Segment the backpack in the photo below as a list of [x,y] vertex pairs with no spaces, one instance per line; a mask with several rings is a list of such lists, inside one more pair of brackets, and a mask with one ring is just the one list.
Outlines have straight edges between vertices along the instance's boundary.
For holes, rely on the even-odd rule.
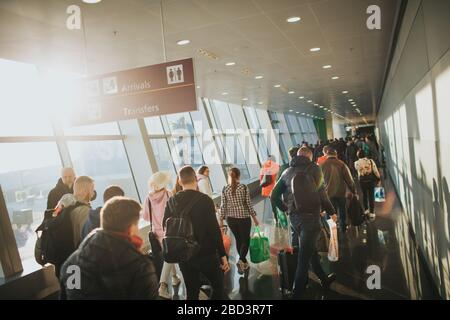
[[73,231],[71,221],[70,212],[74,209],[85,204],[78,202],[75,205],[64,208],[57,217],[53,217],[54,209],[45,210],[43,221],[40,226],[36,229],[37,237],[35,248],[35,257],[37,262],[42,265],[49,263],[57,265],[61,265],[76,249],[73,242]]
[[350,220],[351,225],[355,226],[359,226],[363,223],[365,219],[364,210],[360,202],[356,197],[352,197],[349,204],[348,211],[348,216]]
[[311,208],[312,204],[320,204],[321,202],[319,193],[313,176],[308,172],[312,164],[310,164],[304,170],[297,172],[292,180],[291,185],[293,194],[294,202],[298,214],[304,213],[308,213],[309,208]]
[[172,214],[164,223],[165,235],[163,239],[163,246],[162,246],[164,261],[168,263],[183,263],[188,261],[199,252],[199,245],[195,239],[193,231],[192,220],[191,222],[190,212],[195,204],[199,201],[203,194],[197,193],[185,207],[178,211],[177,208],[175,197],[170,198],[167,204]]

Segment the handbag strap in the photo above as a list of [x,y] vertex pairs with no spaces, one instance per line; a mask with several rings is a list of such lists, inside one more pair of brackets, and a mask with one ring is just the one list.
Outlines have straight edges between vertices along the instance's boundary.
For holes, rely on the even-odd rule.
[[147,199],[149,211],[149,217],[150,227],[150,231],[153,231],[152,224],[152,210],[150,198],[148,197]]

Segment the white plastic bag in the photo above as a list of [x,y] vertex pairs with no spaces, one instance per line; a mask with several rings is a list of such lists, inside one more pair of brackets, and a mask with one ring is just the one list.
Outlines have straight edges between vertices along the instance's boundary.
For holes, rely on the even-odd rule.
[[331,219],[328,219],[327,222],[329,226],[330,230],[330,240],[328,253],[328,257],[329,261],[333,262],[338,261],[338,256],[339,258],[338,251],[338,244],[337,227],[336,223]]
[[385,202],[385,189],[382,187],[375,187],[374,192],[374,196],[375,202]]

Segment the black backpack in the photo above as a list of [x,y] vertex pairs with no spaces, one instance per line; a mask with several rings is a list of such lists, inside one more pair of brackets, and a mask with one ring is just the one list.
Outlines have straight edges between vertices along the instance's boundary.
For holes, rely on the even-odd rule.
[[296,173],[292,180],[291,184],[296,211],[300,214],[303,213],[311,213],[307,211],[316,203],[319,207],[321,202],[319,192],[313,176],[308,172],[312,165],[312,163],[303,170]]
[[360,202],[356,197],[352,197],[349,204],[348,211],[348,216],[350,220],[351,225],[355,226],[359,226],[364,222],[365,218],[364,210]]
[[73,230],[71,222],[70,212],[77,207],[85,204],[78,202],[75,205],[64,208],[57,217],[53,217],[54,209],[45,210],[44,219],[40,226],[36,229],[37,237],[35,248],[35,257],[37,262],[42,265],[49,263],[57,265],[61,265],[76,249],[73,242]]
[[201,198],[202,194],[198,192],[184,208],[178,208],[175,197],[170,198],[167,204],[172,215],[166,220],[164,225],[165,233],[163,240],[163,253],[164,261],[168,263],[183,263],[188,261],[199,252],[199,245],[195,239],[193,229],[190,213],[193,207]]

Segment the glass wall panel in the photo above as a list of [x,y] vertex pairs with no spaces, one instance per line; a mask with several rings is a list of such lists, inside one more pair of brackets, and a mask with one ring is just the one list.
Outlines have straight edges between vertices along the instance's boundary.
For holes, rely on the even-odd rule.
[[131,172],[128,161],[122,141],[68,141],[68,147],[77,176],[86,175],[92,177],[95,181],[95,188],[98,195],[96,200],[92,202],[92,207],[103,206],[103,193],[106,188],[111,185],[118,185],[124,190],[126,195],[137,200],[139,199],[134,181]]
[[22,260],[28,259],[34,257],[34,247],[36,239],[35,229],[39,226],[43,219],[43,214],[47,205],[47,197],[49,192],[56,184],[60,176],[61,167],[62,167],[56,144],[53,142],[41,142],[37,143],[0,143],[0,184],[4,193],[6,203],[20,255]]

